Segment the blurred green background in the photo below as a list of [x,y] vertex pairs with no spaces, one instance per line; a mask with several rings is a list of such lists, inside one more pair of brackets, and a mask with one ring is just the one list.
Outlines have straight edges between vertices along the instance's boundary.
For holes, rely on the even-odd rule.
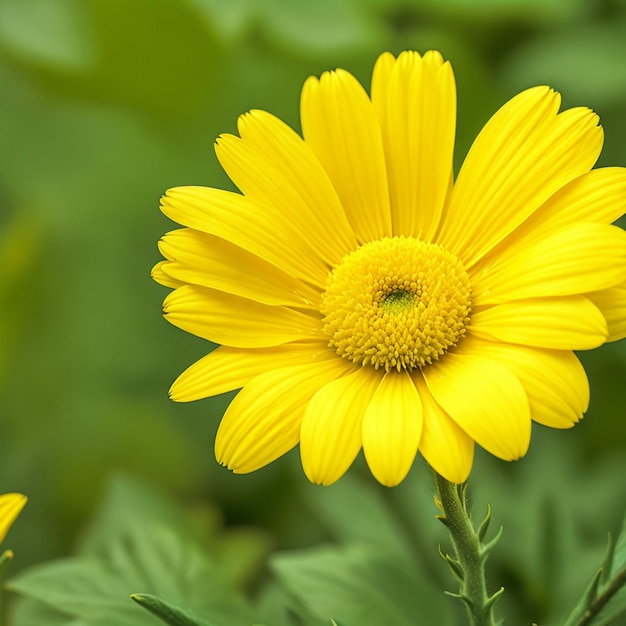
[[[298,129],[299,90],[307,76],[340,66],[350,70],[368,87],[372,65],[380,52],[437,48],[453,63],[459,91],[458,163],[473,137],[498,106],[523,88],[546,83],[561,91],[565,106],[587,105],[598,111],[607,135],[601,165],[626,165],[626,0],[0,0],[0,490],[25,492],[31,500],[5,544],[18,554],[12,570],[70,553],[112,476],[123,471],[157,485],[185,504],[215,502],[226,524],[253,524],[266,530],[276,548],[306,546],[325,538],[325,530],[300,504],[313,490],[299,470],[296,452],[251,476],[234,476],[216,465],[212,450],[215,429],[229,397],[176,406],[167,399],[168,384],[188,365],[208,351],[211,346],[168,325],[159,312],[166,290],[151,282],[148,271],[159,258],[156,247],[159,237],[174,226],[158,212],[159,196],[170,186],[194,184],[233,188],[215,160],[211,144],[220,132],[234,132],[238,115],[251,108],[268,109]],[[626,446],[626,343],[582,355],[592,384],[592,405],[585,420],[573,430],[558,434],[536,427],[530,458],[512,466],[478,455],[473,481],[475,490],[496,471],[504,496],[516,502],[517,519],[530,522],[538,509],[517,500],[508,488],[522,473],[543,484],[551,474],[571,483],[572,494],[578,492],[579,482],[623,471]],[[577,508],[584,518],[580,532],[603,544],[605,530],[617,528],[624,506],[624,493],[610,495],[601,477]],[[426,513],[434,515],[428,487],[419,494]],[[409,487],[403,485],[387,498],[409,497]],[[413,472],[428,473],[420,461]]]

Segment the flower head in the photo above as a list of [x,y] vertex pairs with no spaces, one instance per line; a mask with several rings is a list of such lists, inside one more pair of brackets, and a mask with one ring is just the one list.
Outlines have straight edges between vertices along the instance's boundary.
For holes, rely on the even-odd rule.
[[166,234],[159,244],[165,259],[153,269],[155,280],[175,289],[164,301],[165,316],[175,326],[222,345],[186,370],[170,388],[173,400],[188,401],[242,388],[223,416],[215,443],[217,459],[235,472],[254,472],[299,444],[303,468],[311,481],[330,485],[346,471],[361,449],[374,476],[385,485],[397,485],[408,473],[418,450],[438,473],[453,482],[463,482],[470,472],[475,443],[505,461],[522,457],[530,444],[531,422],[566,429],[579,420],[588,406],[589,390],[585,372],[572,350],[590,349],[626,335],[626,234],[612,223],[626,211],[626,168],[592,169],[602,148],[603,134],[596,115],[585,107],[559,112],[560,96],[546,86],[529,89],[510,100],[487,122],[470,149],[455,180],[453,170],[457,94],[452,69],[437,51],[381,55],[374,67],[370,97],[354,77],[342,69],[307,79],[301,96],[302,137],[268,112],[252,111],[239,118],[239,136],[222,135],[215,146],[219,161],[241,194],[198,186],[169,189],[162,201],[163,213],[185,227]]
[[8,531],[26,503],[27,499],[24,495],[16,493],[8,493],[6,494],[0,495],[0,543],[3,541]]

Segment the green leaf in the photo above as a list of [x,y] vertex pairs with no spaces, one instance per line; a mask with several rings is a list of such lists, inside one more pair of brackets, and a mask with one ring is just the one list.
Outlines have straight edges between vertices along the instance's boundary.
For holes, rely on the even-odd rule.
[[273,42],[278,42],[298,52],[316,55],[361,51],[378,47],[384,45],[384,32],[379,21],[361,0],[318,0],[314,2],[295,2],[291,0],[273,0],[262,3],[263,10],[261,16],[264,28]]
[[[119,478],[114,483],[99,518],[83,543],[82,556],[55,561],[27,570],[9,582],[12,589],[50,607],[85,626],[123,625],[136,626],[154,624],[155,618],[132,603],[129,597],[133,593],[158,597],[169,605],[179,607],[212,623],[240,625],[253,623],[253,615],[243,597],[231,587],[218,562],[209,555],[210,547],[197,540],[198,531],[174,505],[140,483]],[[220,535],[216,531],[210,539],[220,542]],[[26,626],[27,622],[16,621],[16,626]]]
[[7,586],[14,591],[24,594],[54,608],[69,617],[79,618],[91,625],[93,619],[109,619],[112,624],[147,625],[153,624],[153,620],[141,612],[128,601],[129,591],[125,580],[104,563],[87,559],[63,559],[28,570],[12,580]]
[[[210,96],[210,77],[218,68],[219,47],[206,20],[201,20],[187,3],[167,0],[135,0],[131,3],[120,0],[56,0],[53,4],[46,0],[28,1],[8,0],[0,5],[0,43],[15,62],[26,68],[49,88],[104,102],[113,102],[158,113],[170,113],[200,109]],[[202,80],[198,80],[198,66],[190,61],[202,59]],[[163,45],[163,34],[167,32],[167,45]]]
[[141,606],[170,626],[211,626],[209,623],[188,611],[179,608],[156,597],[149,594],[134,594],[130,597]]
[[80,549],[81,554],[102,557],[110,553],[111,538],[125,534],[129,529],[158,524],[170,530],[172,534],[197,542],[202,551],[210,555],[220,570],[220,577],[236,586],[242,586],[256,573],[264,561],[270,549],[270,540],[267,534],[257,529],[245,528],[229,529],[226,533],[222,529],[221,513],[211,504],[200,503],[188,512],[184,512],[171,500],[149,485],[124,475],[118,475],[112,479],[97,517],[82,542]]
[[12,624],[20,624],[30,626],[38,625],[53,626],[76,626],[71,622],[75,622],[66,615],[56,610],[49,606],[30,598],[20,598],[19,602],[13,604],[11,613],[12,617]]
[[615,588],[620,585],[619,590],[608,601],[606,605],[600,610],[598,616],[589,624],[595,626],[604,626],[610,624],[618,617],[626,614],[626,516],[612,556],[610,573],[605,579],[606,583],[599,591],[599,595],[606,594],[612,584]]
[[383,548],[396,558],[405,561],[411,559],[411,543],[406,531],[384,499],[378,485],[372,482],[367,483],[353,475],[349,474],[332,486],[321,489],[317,486],[306,486],[305,496],[314,513],[329,530],[334,538],[340,542],[359,543]]
[[594,24],[568,29],[558,33],[550,32],[543,36],[532,40],[518,49],[503,63],[501,76],[504,83],[514,91],[538,84],[548,84],[560,91],[573,103],[602,109],[609,105],[621,105],[626,95],[626,85],[623,62],[626,55],[626,39],[624,35],[626,24],[623,18],[599,24]]
[[379,549],[362,545],[356,545],[344,548],[324,548],[275,556],[270,563],[281,583],[301,606],[312,616],[327,623],[331,618],[340,623],[358,626],[362,624],[392,624],[396,626],[412,626],[417,623],[445,625],[454,623],[452,606],[441,592],[428,587],[424,579],[404,562]]
[[565,622],[565,626],[606,626],[613,623],[616,618],[626,614],[626,516],[614,550],[608,549],[602,563],[580,599]]
[[590,11],[584,0],[419,0],[419,6],[421,10],[443,17],[465,18],[471,20],[481,20],[482,24],[506,20],[514,20],[522,17],[527,21],[551,23],[561,21],[569,21],[584,15]]
[[[125,535],[129,528],[157,524],[168,529],[175,534],[195,536],[199,534],[190,522],[189,518],[174,502],[152,486],[127,475],[119,474],[113,476],[108,485],[96,516],[79,546],[80,554],[100,559],[110,551],[111,540]],[[214,521],[211,525],[213,529],[218,524]]]
[[25,3],[18,0],[6,0],[0,4],[0,41],[15,54],[27,59],[72,70],[86,70],[94,61],[96,52],[94,46],[88,12],[85,3],[74,0],[57,0],[53,3],[43,0],[31,0]]
[[488,560],[488,578],[492,590],[502,585],[508,589],[497,606],[501,615],[515,615],[520,622],[562,625],[598,567],[598,553],[602,550],[607,528],[618,525],[623,514],[623,501],[615,495],[623,492],[623,476],[626,469],[623,456],[607,457],[601,463],[582,465],[570,446],[563,444],[563,432],[538,428],[533,433],[533,443],[524,462],[505,466],[484,454],[478,453],[469,486],[469,497],[473,511],[482,514],[489,500],[493,505],[493,525],[504,527],[504,534]]
[[189,0],[199,13],[207,22],[211,27],[216,29],[219,35],[226,40],[232,40],[243,36],[253,20],[256,16],[259,5],[253,0],[229,0],[227,3],[222,0]]

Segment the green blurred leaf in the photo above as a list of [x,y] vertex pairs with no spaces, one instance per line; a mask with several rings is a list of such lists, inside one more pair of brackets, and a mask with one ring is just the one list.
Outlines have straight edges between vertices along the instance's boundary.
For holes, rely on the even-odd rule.
[[357,0],[319,0],[313,2],[286,0],[268,0],[262,4],[261,20],[267,35],[275,42],[288,46],[290,50],[313,55],[323,55],[331,52],[336,55],[349,51],[355,52],[384,46],[384,31],[380,22],[364,3]]
[[12,607],[11,616],[11,624],[21,624],[24,626],[38,626],[42,625],[49,626],[75,626],[75,620],[45,604],[31,598],[23,598]]
[[230,0],[226,2],[222,0],[187,0],[208,23],[211,29],[215,29],[224,40],[232,40],[243,36],[246,30],[257,16],[259,4],[254,0]]
[[608,551],[599,569],[588,586],[585,592],[576,605],[565,622],[565,626],[607,626],[614,623],[615,619],[626,614],[626,517],[621,532],[614,549]]
[[111,479],[100,504],[98,512],[79,546],[79,554],[96,559],[106,558],[110,553],[112,540],[117,541],[132,529],[152,526],[157,524],[176,535],[187,536],[193,531],[189,518],[175,503],[153,487],[135,478],[118,473]]
[[[251,624],[254,618],[243,597],[230,586],[221,566],[209,553],[210,545],[203,545],[199,540],[201,526],[194,526],[174,504],[138,482],[118,478],[112,487],[101,514],[83,543],[81,556],[56,561],[29,569],[9,582],[13,590],[47,605],[87,626],[99,626],[106,623],[132,626],[154,623],[154,617],[135,606],[128,597],[133,593],[153,595],[167,602],[204,617],[207,621],[228,624]],[[208,539],[219,543],[221,537],[214,530]],[[28,622],[17,622],[15,626],[27,626]]]
[[427,582],[414,570],[393,556],[379,549],[362,545],[355,545],[344,548],[324,548],[279,555],[272,559],[271,564],[281,583],[307,612],[321,621],[334,619],[343,624],[357,626],[361,624],[392,624],[396,626],[412,626],[417,623],[445,625],[454,624],[454,611],[448,599],[442,593],[427,586]]
[[170,626],[212,626],[207,622],[189,612],[172,605],[149,594],[133,594],[131,597],[137,604],[156,616]]
[[383,498],[379,485],[372,481],[368,484],[351,474],[347,474],[338,483],[323,489],[315,486],[306,490],[306,499],[320,520],[340,543],[358,543],[382,548],[395,558],[405,561],[411,559],[411,540],[406,531]]
[[196,542],[199,548],[209,555],[220,569],[220,579],[236,587],[245,585],[258,570],[269,552],[270,546],[269,536],[256,528],[233,528],[223,531],[221,513],[214,507],[203,503],[184,511],[173,501],[145,483],[124,475],[117,475],[111,481],[97,516],[81,543],[80,554],[97,558],[109,558],[111,554],[111,539],[127,534],[129,530],[152,526],[157,523],[168,530],[174,536],[183,537],[192,542]]
[[545,23],[568,21],[585,16],[590,12],[591,8],[587,0],[413,0],[414,5],[422,10],[447,18],[479,20],[484,23],[523,18],[523,20]]
[[88,623],[91,618],[109,618],[113,624],[152,624],[153,620],[148,618],[128,601],[128,580],[106,564],[93,560],[76,558],[60,560],[34,568],[11,580],[8,586],[13,590],[38,600],[72,617],[79,617]]
[[26,2],[19,0],[4,0],[0,5],[0,39],[1,45],[21,57],[36,63],[59,67],[69,71],[84,71],[92,66],[96,57],[93,35],[93,25],[90,20],[87,4],[73,0],[30,0]]
[[476,516],[482,515],[488,503],[492,504],[494,525],[504,527],[503,536],[488,561],[489,579],[494,587],[501,585],[507,589],[499,604],[501,615],[514,615],[528,622],[560,624],[589,582],[589,575],[596,570],[608,529],[618,526],[623,514],[624,500],[615,494],[623,494],[623,477],[626,471],[625,459],[621,456],[607,457],[600,464],[583,464],[567,442],[567,432],[537,428],[527,457],[521,463],[505,466],[484,454],[479,454],[469,485],[469,498]]
[[604,579],[605,585],[599,589],[599,595],[606,593],[608,588],[613,584],[617,585],[621,580],[621,587],[601,610],[596,618],[590,622],[590,626],[605,626],[612,623],[618,617],[626,615],[626,516],[620,534],[617,540],[613,553],[610,571]]
[[[51,90],[160,113],[171,113],[199,109],[209,99],[211,79],[219,66],[219,46],[206,20],[198,19],[196,11],[187,3],[168,0],[72,0],[23,2],[19,0],[5,0],[0,11],[0,46],[17,65],[26,69]],[[198,76],[198,59],[202,59],[202,76]]]
[[598,109],[623,102],[626,97],[626,66],[623,61],[626,56],[626,22],[623,17],[606,23],[592,24],[562,31],[549,31],[544,35],[530,41],[511,54],[501,67],[502,81],[514,91],[538,84],[548,84],[566,95],[568,101]]
[[0,380],[0,393],[5,374],[14,360],[22,335],[28,330],[29,312],[33,304],[33,293],[23,289],[23,285],[35,280],[39,262],[42,256],[43,238],[41,226],[33,220],[19,214],[7,222],[0,222],[0,309],[2,313],[0,320]]

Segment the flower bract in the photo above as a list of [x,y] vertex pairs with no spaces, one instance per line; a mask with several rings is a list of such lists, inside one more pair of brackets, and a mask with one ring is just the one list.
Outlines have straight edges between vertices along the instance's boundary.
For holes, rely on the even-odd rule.
[[186,402],[241,388],[222,418],[215,444],[217,460],[236,472],[251,472],[271,462],[299,444],[303,470],[313,483],[331,484],[345,473],[361,450],[374,476],[386,486],[402,482],[419,452],[442,477],[458,483],[468,479],[476,444],[503,460],[519,459],[529,448],[532,422],[555,428],[571,428],[587,410],[590,386],[574,350],[587,350],[626,336],[626,233],[612,223],[626,211],[626,168],[594,168],[604,140],[597,114],[584,107],[560,110],[560,95],[547,87],[528,88],[501,107],[480,131],[456,176],[453,170],[456,117],[456,89],[452,68],[436,50],[422,55],[408,50],[396,57],[384,52],[374,66],[370,95],[349,72],[338,70],[307,79],[301,95],[301,136],[270,113],[254,110],[238,118],[238,136],[222,135],[215,144],[218,160],[240,193],[204,187],[173,187],[162,197],[162,212],[183,227],[165,235],[159,245],[165,259],[152,270],[155,280],[173,289],[163,305],[166,318],[177,326],[220,346],[191,366],[172,384],[171,398]]

